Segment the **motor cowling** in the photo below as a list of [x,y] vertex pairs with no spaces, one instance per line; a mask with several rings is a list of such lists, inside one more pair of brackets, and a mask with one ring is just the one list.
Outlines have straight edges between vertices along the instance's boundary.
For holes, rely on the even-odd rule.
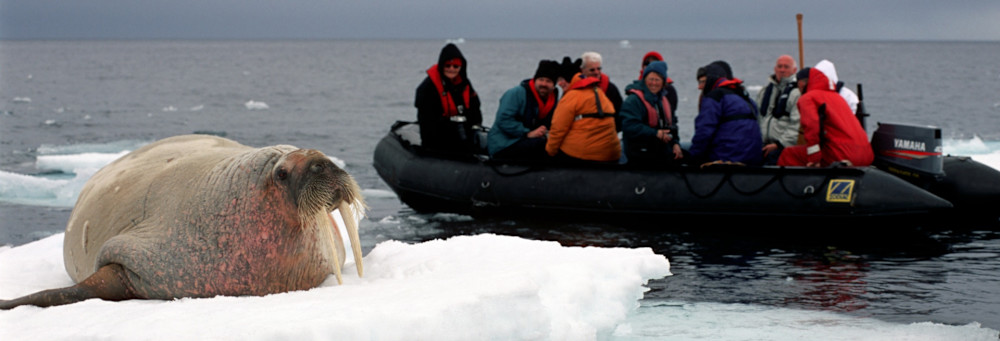
[[941,129],[937,127],[902,124],[886,123],[879,122],[871,142],[875,156],[873,164],[878,168],[896,175],[912,183],[927,186],[944,178]]

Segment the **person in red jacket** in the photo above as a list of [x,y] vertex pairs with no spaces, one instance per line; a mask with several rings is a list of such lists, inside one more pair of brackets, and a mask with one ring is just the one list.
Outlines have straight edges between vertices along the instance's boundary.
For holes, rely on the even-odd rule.
[[835,85],[828,76],[832,71],[832,63],[824,59],[813,68],[807,68],[800,70],[797,76],[799,87],[802,94],[797,103],[801,115],[799,145],[784,148],[778,160],[778,166],[792,166],[825,167],[837,162],[843,162],[850,166],[868,166],[872,163],[874,155],[866,133],[844,99],[835,90]]

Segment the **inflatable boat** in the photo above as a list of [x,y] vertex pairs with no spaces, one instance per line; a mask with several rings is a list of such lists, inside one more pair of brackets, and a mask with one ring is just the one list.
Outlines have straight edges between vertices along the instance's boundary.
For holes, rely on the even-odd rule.
[[419,212],[450,212],[476,216],[493,215],[507,216],[528,214],[555,217],[594,215],[630,218],[693,215],[697,216],[872,217],[920,216],[964,212],[998,214],[1000,201],[1000,172],[968,158],[942,155],[939,128],[880,123],[872,141],[877,157],[876,165],[866,167],[843,167],[816,168],[767,166],[763,167],[683,165],[667,169],[643,169],[620,165],[569,165],[492,160],[485,153],[449,154],[421,148],[418,124],[400,121],[393,125],[390,131],[378,144],[374,152],[374,166],[380,176],[406,205]]

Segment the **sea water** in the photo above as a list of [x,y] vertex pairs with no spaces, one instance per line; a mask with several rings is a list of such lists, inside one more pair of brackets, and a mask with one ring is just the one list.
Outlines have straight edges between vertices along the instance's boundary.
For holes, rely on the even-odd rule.
[[[446,214],[417,214],[399,202],[370,166],[375,145],[395,120],[414,120],[413,95],[427,68],[435,62],[444,41],[2,41],[0,51],[0,244],[20,245],[62,231],[80,187],[101,166],[128,151],[164,137],[195,132],[223,135],[251,146],[286,144],[318,149],[341,160],[361,186],[372,209],[361,225],[365,252],[385,240],[417,242],[463,234],[491,232],[574,245],[649,247],[671,260],[673,276],[651,282],[637,314],[615,332],[622,338],[655,338],[657,330],[689,325],[694,330],[712,329],[713,321],[734,320],[729,329],[775,322],[793,336],[805,325],[807,331],[859,332],[928,323],[1000,329],[1000,235],[992,225],[972,225],[960,221],[934,226],[914,224],[909,232],[894,234],[842,234],[835,230],[815,230],[795,235],[749,234],[728,237],[706,229],[713,221],[666,222],[660,232],[636,231],[628,220],[617,224],[533,222],[515,218],[486,220]],[[862,83],[871,132],[877,122],[910,123],[942,127],[946,152],[995,161],[1000,150],[1000,44],[993,42],[809,42],[804,46],[807,66],[827,58],[836,64],[840,78],[852,88]],[[715,60],[726,60],[753,93],[764,85],[778,54],[798,55],[794,41],[630,41],[627,47],[616,41],[470,41],[458,45],[469,61],[469,76],[483,102],[484,124],[492,122],[501,93],[532,75],[539,59],[559,59],[592,50],[604,55],[604,70],[621,89],[638,76],[640,56],[653,49],[663,53],[680,99],[678,110],[682,139],[690,139],[698,99],[694,70]],[[736,337],[773,339],[748,330]],[[809,219],[774,221],[809,226]],[[859,316],[872,325],[858,326]]]

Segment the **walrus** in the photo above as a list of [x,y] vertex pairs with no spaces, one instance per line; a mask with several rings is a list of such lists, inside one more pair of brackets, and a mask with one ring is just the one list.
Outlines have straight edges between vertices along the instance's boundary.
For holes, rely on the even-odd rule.
[[108,300],[198,298],[220,296],[263,295],[314,288],[322,283],[332,272],[342,284],[341,268],[344,264],[345,248],[331,213],[338,208],[344,217],[359,275],[364,276],[357,222],[366,208],[358,186],[352,177],[319,151],[284,145],[254,148],[220,137],[204,135],[184,135],[164,139],[139,148],[102,168],[89,179],[82,189],[68,221],[64,239],[65,269],[76,284],[66,288],[46,290],[11,300],[0,300],[0,310],[22,305],[49,306],[67,304],[93,298]]

